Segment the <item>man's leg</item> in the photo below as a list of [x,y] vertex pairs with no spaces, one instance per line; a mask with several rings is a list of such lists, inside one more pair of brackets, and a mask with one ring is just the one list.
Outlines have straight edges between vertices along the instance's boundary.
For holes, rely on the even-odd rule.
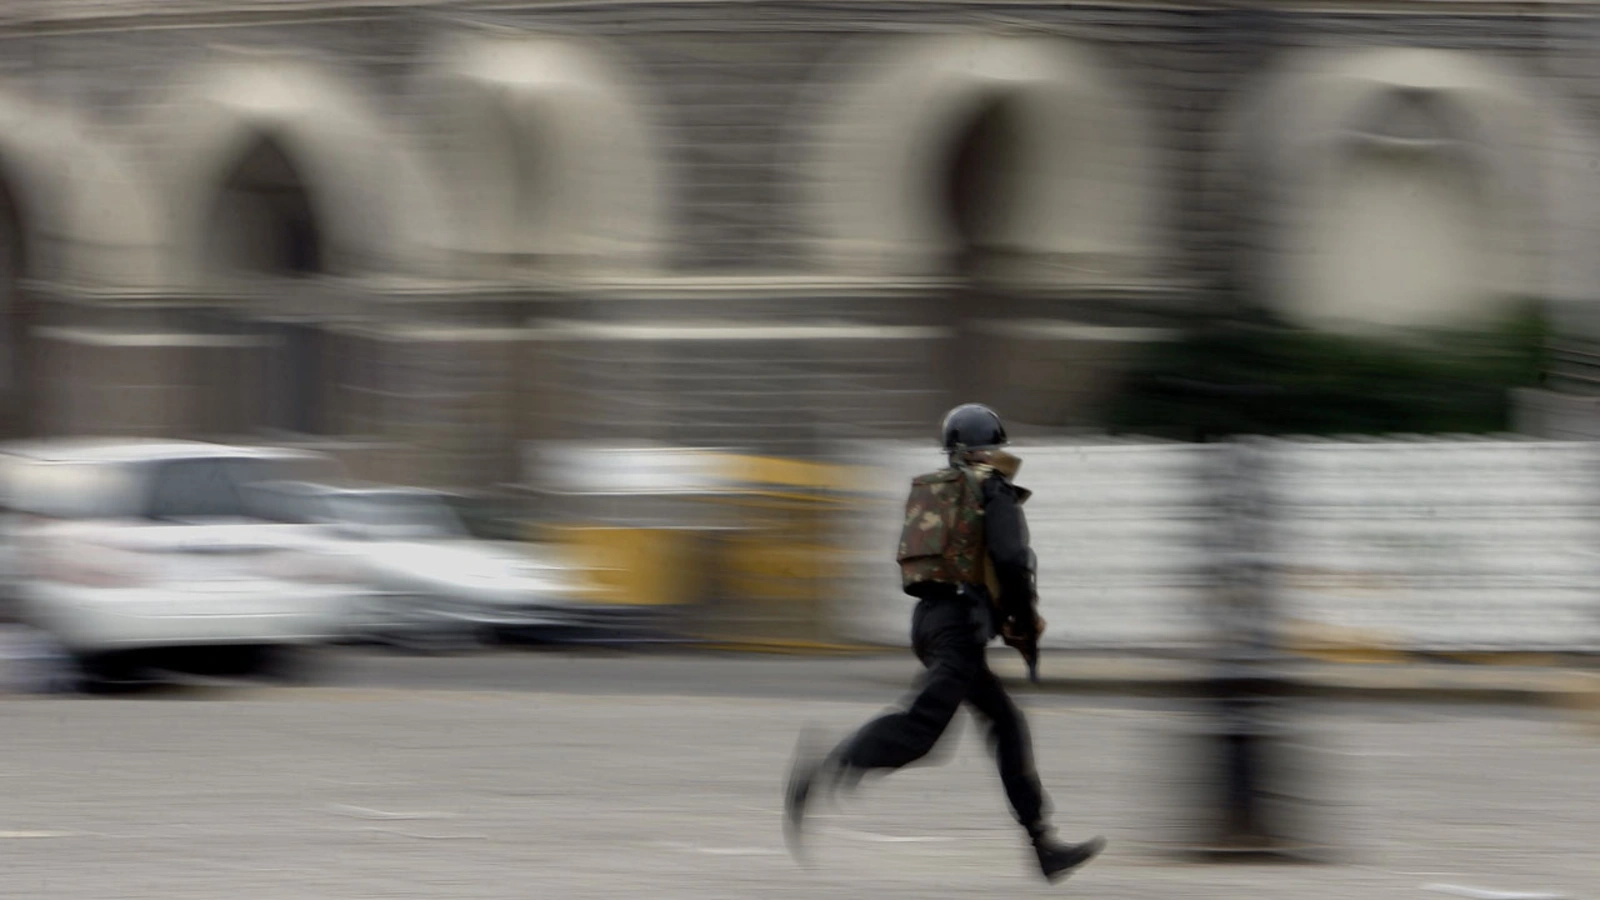
[[905,708],[870,721],[819,761],[797,760],[791,776],[786,798],[786,828],[792,844],[798,837],[806,806],[818,787],[828,791],[841,784],[850,785],[871,770],[896,770],[924,758],[933,750],[968,694],[971,682],[983,669],[983,651],[969,607],[955,598],[920,603],[914,616],[913,639],[919,657],[927,668],[920,690]]
[[930,753],[949,726],[957,710],[968,697],[973,682],[985,668],[983,652],[969,608],[959,600],[926,602],[918,607],[913,638],[919,658],[927,668],[919,691],[902,711],[891,712],[869,722],[837,748],[834,755],[842,766],[858,775],[874,769],[897,769],[918,761]]
[[1033,760],[1031,739],[1024,716],[1008,695],[1000,681],[986,665],[973,681],[968,701],[986,722],[990,748],[996,759],[1003,784],[1016,819],[1027,831],[1036,851],[1042,872],[1052,883],[1065,877],[1074,869],[1089,861],[1103,849],[1104,839],[1097,837],[1081,844],[1065,845],[1054,840],[1049,819],[1050,805],[1041,785]]
[[1004,788],[1016,819],[1032,836],[1049,830],[1050,801],[1044,792],[1034,764],[1030,734],[1024,716],[1007,694],[998,678],[986,666],[975,679],[968,700],[985,723],[990,751],[995,757]]

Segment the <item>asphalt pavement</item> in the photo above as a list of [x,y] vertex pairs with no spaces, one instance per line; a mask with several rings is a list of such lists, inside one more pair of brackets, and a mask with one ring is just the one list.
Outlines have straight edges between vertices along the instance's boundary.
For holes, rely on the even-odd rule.
[[944,765],[915,768],[880,781],[815,819],[809,869],[788,857],[779,825],[781,781],[800,728],[810,725],[837,736],[897,699],[916,667],[895,657],[825,659],[522,651],[430,658],[363,650],[327,656],[315,682],[299,686],[193,687],[112,698],[10,695],[3,701],[7,737],[0,758],[0,851],[8,859],[0,897],[105,900],[252,898],[612,898],[639,894],[658,900],[741,898],[1064,896],[1222,900],[1251,895],[1327,900],[1491,896],[1494,891],[1590,898],[1600,880],[1600,807],[1588,797],[1600,771],[1600,733],[1581,717],[1547,707],[1304,700],[1285,708],[1284,732],[1298,778],[1285,784],[1304,839],[1327,848],[1329,861],[1311,865],[1193,864],[1168,852],[1195,837],[1198,742],[1211,720],[1179,698],[1019,689],[1065,837],[1108,834],[1111,850],[1067,885],[1050,888],[1033,877],[980,738],[963,718],[947,743]]
[[[1309,833],[1338,851],[1333,862],[1303,866],[1196,865],[1166,855],[1194,812],[1192,740],[1204,719],[1167,702],[1025,694],[1043,774],[1067,838],[1103,831],[1113,842],[1106,856],[1061,888],[1048,888],[1031,874],[981,742],[965,722],[953,733],[945,765],[916,768],[878,782],[815,819],[810,869],[795,864],[781,840],[779,790],[797,731],[808,723],[836,735],[879,711],[887,698],[866,689],[854,699],[811,699],[775,682],[730,689],[726,680],[743,666],[674,664],[671,676],[631,692],[565,682],[572,689],[361,686],[182,690],[129,698],[23,697],[7,700],[0,845],[8,860],[0,897],[105,900],[252,898],[610,898],[639,895],[664,900],[751,898],[1043,896],[1233,898],[1254,894],[1322,900],[1440,896],[1432,887],[1592,896],[1600,874],[1592,838],[1600,833],[1600,808],[1588,798],[1600,758],[1596,735],[1580,724],[1545,711],[1321,703],[1293,717],[1293,748],[1308,777],[1295,783]],[[825,665],[768,660],[777,672]]]

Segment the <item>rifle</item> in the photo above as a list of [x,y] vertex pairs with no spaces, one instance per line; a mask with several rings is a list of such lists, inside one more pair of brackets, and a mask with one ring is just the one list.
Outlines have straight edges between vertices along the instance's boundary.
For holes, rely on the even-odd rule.
[[1039,662],[1039,649],[1036,637],[1017,647],[1027,667],[1029,681],[1034,684],[1039,684],[1038,666]]
[[1035,625],[1027,633],[1019,634],[1011,629],[1011,621],[1002,631],[1002,637],[1005,644],[1016,650],[1021,656],[1027,667],[1030,682],[1035,684],[1039,682],[1038,672],[1039,660],[1039,639],[1044,629],[1045,621],[1034,612]]

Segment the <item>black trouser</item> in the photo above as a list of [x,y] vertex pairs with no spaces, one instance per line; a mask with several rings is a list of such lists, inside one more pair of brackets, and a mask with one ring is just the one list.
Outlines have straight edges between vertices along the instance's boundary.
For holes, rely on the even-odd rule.
[[876,769],[898,769],[923,758],[934,748],[963,702],[969,704],[987,726],[988,736],[1012,810],[1020,824],[1036,836],[1047,828],[1048,803],[1034,768],[1030,736],[1023,716],[1008,696],[996,675],[988,667],[985,648],[995,634],[986,602],[951,591],[940,591],[918,602],[913,616],[912,635],[914,650],[926,669],[920,690],[903,711],[891,713],[869,722],[839,748],[839,762],[863,773]]

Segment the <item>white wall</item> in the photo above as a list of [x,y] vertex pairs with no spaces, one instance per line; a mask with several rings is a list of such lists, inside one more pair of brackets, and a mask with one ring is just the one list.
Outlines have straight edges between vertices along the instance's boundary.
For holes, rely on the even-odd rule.
[[[1219,447],[1176,444],[1149,445],[1108,443],[1065,446],[1019,446],[1014,450],[1024,461],[1016,482],[1036,492],[1024,507],[1039,560],[1040,611],[1049,624],[1046,647],[1176,647],[1205,640],[1208,631],[1201,615],[1210,583],[1208,542],[1216,537],[1216,510],[1210,499],[1213,486],[1205,473]],[[943,466],[943,454],[928,444],[861,446],[857,457],[874,472],[864,494],[850,588],[837,607],[838,622],[853,639],[906,645],[913,599],[902,593],[894,557],[911,477]]]
[[[1278,572],[1280,609],[1295,643],[1409,649],[1600,649],[1600,444],[1505,441],[1284,442],[1267,445],[1271,552]],[[1209,637],[1202,606],[1208,602],[1212,543],[1224,535],[1219,508],[1211,504],[1225,486],[1210,471],[1220,445],[1091,445],[1018,447],[1024,464],[1016,482],[1036,491],[1026,508],[1040,565],[1041,612],[1050,624],[1047,647],[1143,649],[1195,644]],[[875,460],[857,533],[850,588],[838,603],[839,622],[853,639],[907,645],[912,599],[901,593],[893,557],[909,478],[943,463],[934,447],[897,444],[856,448],[859,460]]]
[[1600,649],[1600,456],[1594,445],[1509,442],[1437,443],[1405,444],[1288,444],[1273,452],[1277,555],[1282,566],[1280,598],[1286,614],[1301,622],[1302,640],[1357,643],[1417,649]]

